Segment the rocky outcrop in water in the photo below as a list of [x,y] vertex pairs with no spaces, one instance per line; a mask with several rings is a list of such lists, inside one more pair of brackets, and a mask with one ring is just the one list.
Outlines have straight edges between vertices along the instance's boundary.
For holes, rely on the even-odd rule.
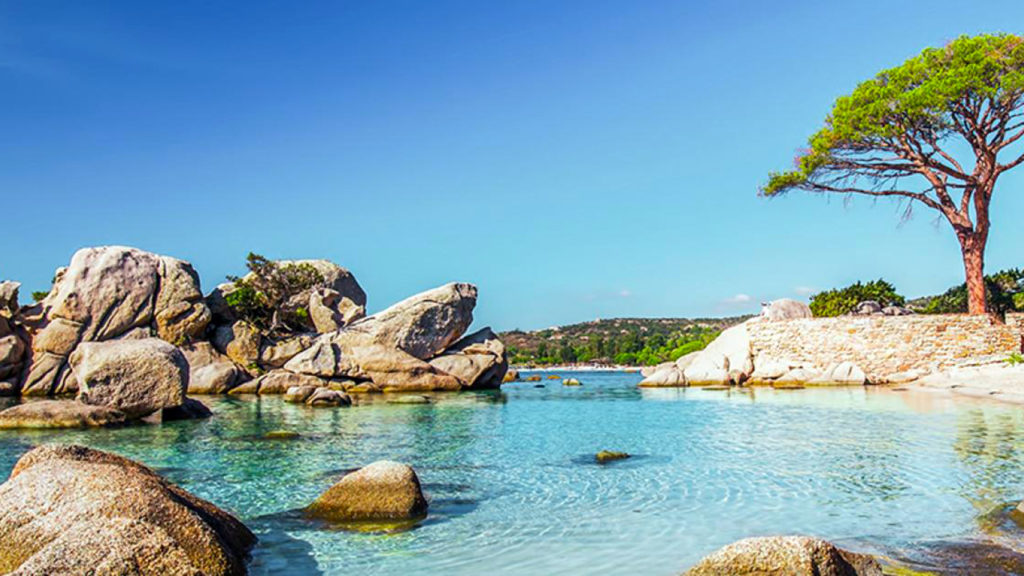
[[17,462],[7,482],[0,486],[0,574],[53,574],[184,575],[237,576],[244,574],[247,555],[257,538],[232,515],[168,482],[148,468],[119,456],[79,446],[48,445],[29,451]]
[[774,537],[750,538],[729,545],[707,556],[686,572],[687,576],[883,576],[880,564],[871,557],[842,550],[824,540],[798,536]]
[[[68,267],[58,270],[50,293],[36,306],[18,309],[16,282],[0,283],[0,395],[51,396],[70,395],[88,387],[79,397],[84,402],[105,404],[134,419],[146,411],[182,407],[185,392],[197,394],[247,393],[282,394],[295,385],[329,388],[335,391],[447,390],[497,388],[509,368],[504,346],[489,328],[463,337],[471,322],[478,292],[473,285],[453,283],[413,296],[370,317],[365,317],[366,294],[349,271],[326,260],[284,261],[265,265],[277,275],[296,265],[317,280],[310,286],[280,300],[291,321],[260,328],[236,314],[238,283],[223,284],[203,299],[197,274],[187,262],[131,248],[112,246],[78,250]],[[179,394],[166,361],[176,346],[185,359],[186,391]],[[106,372],[99,371],[96,359],[105,359]],[[337,401],[324,395],[319,404]]]
[[212,315],[203,300],[197,275],[189,264],[183,261],[127,247],[109,246],[83,249],[75,253],[68,267],[58,270],[51,292],[38,306],[21,313],[31,338],[32,355],[20,391],[26,395],[47,395],[76,392],[77,384],[68,365],[69,358],[82,342],[95,342],[154,335],[174,344],[181,344],[203,335]]
[[420,518],[427,514],[428,504],[423,495],[418,477],[410,466],[392,461],[378,461],[345,476],[305,509],[308,516],[335,522],[370,521],[396,521]]
[[368,381],[383,391],[444,390],[458,390],[466,388],[491,388],[500,386],[507,369],[507,357],[504,347],[490,329],[482,330],[463,340],[458,341],[472,322],[472,312],[476,302],[477,289],[469,284],[452,283],[411,297],[379,313],[356,322],[342,330],[322,336],[309,348],[291,359],[284,367],[287,371],[332,380]]

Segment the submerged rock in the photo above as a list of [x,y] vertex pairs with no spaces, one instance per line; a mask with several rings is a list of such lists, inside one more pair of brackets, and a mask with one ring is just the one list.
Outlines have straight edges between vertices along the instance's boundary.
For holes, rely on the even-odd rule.
[[603,450],[596,454],[595,458],[598,463],[603,464],[609,462],[630,458],[630,454],[624,452]]
[[287,390],[283,397],[283,401],[291,403],[303,403],[318,389],[311,386],[293,386]]
[[392,461],[378,461],[347,475],[305,509],[310,516],[336,522],[357,521],[404,520],[424,517],[427,512],[428,505],[423,495],[418,477],[410,466]]
[[315,407],[325,407],[348,406],[352,404],[352,398],[347,394],[326,388],[318,388],[304,401],[307,405]]
[[840,549],[826,541],[814,538],[795,536],[765,537],[744,539],[729,545],[705,557],[686,573],[687,576],[883,576],[880,564],[871,557],[853,553]]
[[508,369],[503,379],[503,383],[518,381],[520,377],[518,370],[512,369]]
[[106,406],[94,406],[71,400],[40,400],[12,406],[0,412],[0,429],[42,429],[99,427],[123,424],[127,421],[127,416],[122,412]]
[[70,358],[78,384],[78,400],[87,404],[108,406],[124,412],[129,418],[142,417],[162,409],[180,406],[184,403],[188,377],[188,363],[178,349],[162,340],[153,338],[138,340],[123,340],[81,343]]
[[7,482],[0,486],[0,573],[33,574],[95,574],[188,576],[243,576],[246,557],[257,538],[232,515],[166,481],[149,468],[116,455],[79,446],[49,445],[28,451],[17,463]]
[[387,404],[416,404],[420,405],[425,404],[430,404],[431,402],[429,398],[425,396],[419,395],[399,394],[387,398]]

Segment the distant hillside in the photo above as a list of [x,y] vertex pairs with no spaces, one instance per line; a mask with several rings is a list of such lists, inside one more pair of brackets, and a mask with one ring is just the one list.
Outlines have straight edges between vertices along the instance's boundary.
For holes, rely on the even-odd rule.
[[508,348],[512,363],[518,365],[542,365],[584,363],[596,363],[630,365],[651,365],[674,360],[685,354],[702,349],[724,329],[746,320],[751,316],[687,319],[683,318],[624,318],[600,320],[527,332],[517,330],[500,333],[500,337]]

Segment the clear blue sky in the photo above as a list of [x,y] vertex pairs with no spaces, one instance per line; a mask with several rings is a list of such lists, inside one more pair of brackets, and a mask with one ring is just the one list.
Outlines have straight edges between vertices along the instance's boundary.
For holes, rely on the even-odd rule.
[[[47,288],[53,271],[83,245],[126,244],[191,260],[208,288],[241,269],[249,250],[276,258],[324,257],[353,269],[375,310],[412,293],[451,280],[474,281],[482,290],[477,320],[501,329],[542,327],[603,317],[720,315],[756,311],[758,301],[884,276],[909,296],[938,291],[963,280],[954,235],[924,208],[902,226],[893,203],[793,195],[768,202],[755,194],[769,170],[786,168],[837,98],[879,70],[963,33],[1022,32],[1024,1],[950,1],[494,2],[45,2],[36,0],[0,3],[0,199],[3,217],[0,277],[23,281],[26,292]],[[988,269],[1023,265],[1024,175],[1004,177],[995,200]]]

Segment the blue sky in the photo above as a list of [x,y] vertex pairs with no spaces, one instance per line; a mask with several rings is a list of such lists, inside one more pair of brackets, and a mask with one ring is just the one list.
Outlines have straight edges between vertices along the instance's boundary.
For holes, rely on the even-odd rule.
[[[206,290],[241,268],[249,250],[276,258],[327,257],[353,270],[376,310],[417,291],[452,280],[474,281],[481,289],[477,321],[500,329],[531,328],[616,316],[713,316],[757,311],[758,302],[883,276],[909,296],[937,292],[963,280],[957,244],[949,229],[924,208],[902,225],[894,203],[795,195],[766,201],[755,194],[769,170],[786,168],[837,98],[877,71],[962,34],[1003,31],[1024,21],[1024,2],[815,1],[587,2],[173,2],[5,2],[0,5],[0,199],[4,208],[0,277],[22,281],[26,292],[47,288],[52,272],[83,245],[126,244],[187,259],[199,269]],[[988,270],[1022,265],[1024,171],[1004,177],[994,199]]]

